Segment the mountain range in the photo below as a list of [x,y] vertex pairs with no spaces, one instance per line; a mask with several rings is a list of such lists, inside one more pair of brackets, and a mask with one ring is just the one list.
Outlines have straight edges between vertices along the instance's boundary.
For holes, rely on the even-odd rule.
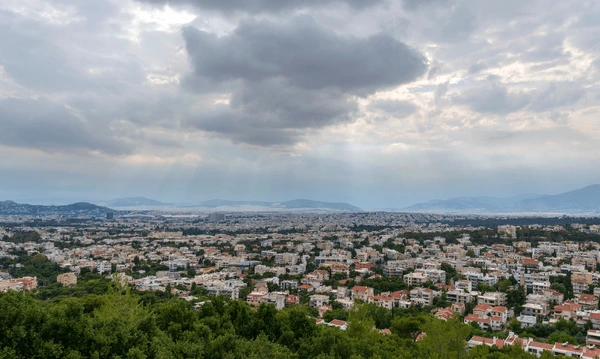
[[[109,212],[120,214],[126,213],[130,210],[141,209],[156,209],[168,207],[178,209],[207,209],[225,211],[285,211],[289,210],[306,211],[335,211],[358,212],[363,210],[348,203],[336,203],[315,201],[303,199],[297,199],[284,202],[249,201],[233,201],[218,199],[206,201],[193,205],[177,206],[142,197],[131,197],[129,198],[120,198],[98,203],[106,206],[84,202],[58,206],[52,205],[43,205],[21,204],[10,201],[0,201],[0,215],[20,215],[43,216],[55,215],[64,216],[104,216]],[[115,207],[123,210],[114,210],[105,206]]]
[[148,209],[156,207],[189,208],[203,208],[219,210],[242,210],[246,211],[259,210],[327,210],[357,212],[362,210],[360,208],[347,203],[338,203],[315,201],[303,199],[298,199],[282,202],[256,201],[251,201],[243,200],[239,201],[220,199],[213,199],[190,205],[175,205],[161,202],[151,199],[143,197],[130,197],[126,198],[120,198],[98,203],[105,206],[117,208],[123,208],[142,207]]
[[492,197],[459,197],[446,200],[434,200],[413,205],[402,209],[403,211],[412,212],[441,213],[468,213],[472,214],[483,213],[593,213],[600,213],[600,185],[596,184],[579,189],[555,195],[522,195],[504,198]]
[[0,215],[16,215],[39,216],[49,216],[53,215],[64,216],[76,216],[99,217],[104,217],[109,212],[114,212],[112,209],[85,202],[80,202],[67,205],[50,206],[42,205],[21,204],[10,201],[0,201]]
[[[10,201],[0,201],[0,215],[21,215],[44,216],[52,215],[69,216],[105,216],[107,212],[126,213],[125,211],[116,211],[110,208],[120,208],[133,207],[149,209],[161,207],[207,209],[223,211],[315,211],[333,211],[356,212],[362,211],[359,207],[346,203],[337,203],[298,199],[282,202],[256,201],[236,201],[220,199],[207,200],[193,205],[179,206],[161,202],[143,197],[129,197],[100,202],[104,206],[85,202],[55,206],[21,204]],[[600,214],[600,183],[572,191],[554,195],[521,195],[503,198],[497,197],[459,197],[446,200],[433,200],[422,203],[418,203],[399,210],[405,212],[440,213],[481,214],[506,213],[553,213],[576,214]]]

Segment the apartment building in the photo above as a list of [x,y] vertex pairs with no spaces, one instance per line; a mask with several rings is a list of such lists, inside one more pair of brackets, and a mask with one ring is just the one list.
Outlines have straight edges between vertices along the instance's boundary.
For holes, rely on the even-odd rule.
[[482,294],[477,296],[477,303],[480,304],[486,304],[494,306],[501,306],[499,305],[505,306],[507,302],[507,297],[506,293],[500,292],[488,292],[484,294]]
[[451,290],[446,293],[446,298],[448,302],[457,303],[468,303],[472,301],[473,300],[473,296],[469,293],[461,289],[457,289],[455,290]]
[[405,283],[409,286],[420,286],[424,284],[425,282],[429,281],[429,279],[426,274],[421,271],[419,272],[413,272],[408,274],[403,277]]
[[64,273],[57,275],[57,282],[63,285],[64,286],[73,286],[77,284],[77,277],[74,273],[70,272],[68,273]]

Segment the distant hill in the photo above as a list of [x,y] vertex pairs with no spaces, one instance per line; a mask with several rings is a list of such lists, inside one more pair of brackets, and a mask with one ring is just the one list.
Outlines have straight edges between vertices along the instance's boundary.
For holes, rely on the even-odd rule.
[[596,184],[572,191],[556,195],[548,195],[530,199],[524,200],[518,203],[518,209],[536,212],[546,212],[550,211],[555,212],[600,212],[600,185]]
[[107,212],[115,212],[112,209],[85,202],[80,202],[67,205],[51,206],[41,205],[21,204],[10,201],[0,201],[0,215],[19,215],[42,216],[49,216],[53,215],[66,216],[80,216],[101,217],[105,216]]
[[404,208],[403,211],[414,212],[441,213],[558,213],[600,213],[600,185],[592,185],[587,187],[565,193],[554,195],[522,195],[504,198],[488,197],[462,197],[445,200],[434,200],[417,204]]
[[512,211],[520,201],[538,197],[538,195],[519,195],[517,196],[503,198],[497,197],[459,197],[446,200],[433,200],[426,202],[417,204],[404,208],[403,211],[416,212],[467,212],[471,213],[488,212],[495,212]]
[[113,199],[101,204],[111,207],[143,207],[167,206],[171,204],[161,202],[143,197],[129,197],[123,198]]
[[219,199],[215,199],[202,202],[193,207],[214,208],[226,208],[232,210],[237,208],[247,210],[257,209],[266,210],[325,210],[340,211],[357,212],[362,210],[360,208],[347,203],[339,203],[323,202],[304,199],[296,199],[284,202],[250,201],[235,201]]

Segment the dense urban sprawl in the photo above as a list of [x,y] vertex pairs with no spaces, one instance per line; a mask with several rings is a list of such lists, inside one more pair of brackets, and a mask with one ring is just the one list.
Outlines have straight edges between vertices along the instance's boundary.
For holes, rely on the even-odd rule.
[[8,300],[11,292],[30,292],[31,300],[61,300],[67,296],[106,295],[113,288],[135,292],[143,303],[153,305],[157,302],[179,298],[198,314],[216,301],[247,302],[248,307],[260,311],[267,307],[282,311],[301,308],[314,325],[346,331],[364,321],[356,313],[367,312],[372,331],[381,336],[396,336],[418,342],[435,337],[432,321],[463,322],[464,348],[472,355],[478,353],[474,348],[485,346],[493,350],[516,347],[536,356],[559,355],[586,358],[600,357],[600,321],[599,298],[600,220],[592,218],[506,218],[384,213],[298,214],[224,214],[197,215],[148,213],[100,218],[6,216],[0,219],[0,292],[7,292],[0,299]]

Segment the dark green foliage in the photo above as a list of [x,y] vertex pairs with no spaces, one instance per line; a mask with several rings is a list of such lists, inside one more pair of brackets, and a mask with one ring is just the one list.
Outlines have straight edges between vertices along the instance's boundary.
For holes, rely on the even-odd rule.
[[42,239],[41,238],[38,232],[34,231],[21,231],[23,232],[18,232],[14,233],[12,237],[6,236],[8,235],[3,236],[2,240],[6,242],[20,243],[33,242],[38,242]]
[[365,279],[360,282],[360,285],[374,288],[375,293],[378,294],[382,292],[392,292],[400,290],[407,289],[407,287],[403,281],[401,277],[391,277],[384,276],[377,278],[371,278]]
[[[19,256],[15,259],[3,258],[0,259],[0,268],[4,267],[8,267],[8,271],[13,277],[36,276],[40,285],[44,285],[56,282],[56,277],[58,274],[68,272],[68,269],[61,268],[57,263],[51,261],[45,256],[37,253],[32,256],[29,256],[24,252],[16,254]],[[22,267],[16,266],[17,263],[22,265]]]
[[[157,300],[144,300],[150,293],[140,293],[108,283],[101,295],[92,294],[79,297],[56,297],[51,300],[40,300],[35,294],[18,292],[0,293],[0,358],[241,358],[265,359],[294,358],[335,358],[348,359],[371,358],[532,358],[518,348],[497,349],[484,347],[466,352],[465,341],[471,334],[471,329],[456,320],[440,321],[427,314],[401,313],[392,319],[392,312],[372,305],[360,305],[345,314],[349,323],[348,331],[317,324],[308,307],[294,306],[278,311],[273,306],[263,305],[254,311],[244,302],[215,297],[204,303],[199,310],[193,310],[191,303],[175,298],[161,298]],[[394,334],[383,335],[373,328],[388,325]],[[556,327],[568,336],[572,329],[568,323],[562,323]],[[85,286],[98,279],[88,272],[88,278],[84,280]],[[422,341],[414,342],[421,332],[428,333]]]

